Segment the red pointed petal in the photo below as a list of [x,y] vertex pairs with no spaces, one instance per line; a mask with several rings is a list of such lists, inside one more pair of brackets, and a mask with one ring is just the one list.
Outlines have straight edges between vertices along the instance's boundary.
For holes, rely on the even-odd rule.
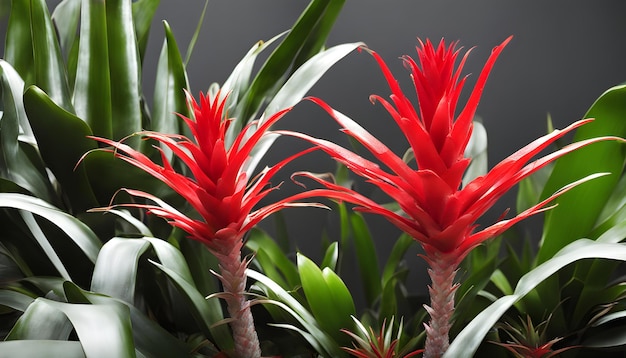
[[469,139],[469,129],[471,125],[486,82],[491,71],[497,59],[504,48],[511,40],[513,36],[511,36],[493,49],[491,54],[481,72],[469,98],[464,108],[456,121],[452,130],[451,136],[455,138],[464,138],[466,139],[457,144],[461,145],[457,150],[458,155],[461,157]]
[[556,198],[581,184],[599,177],[600,177],[610,174],[608,173],[597,173],[585,177],[569,184],[563,187],[549,197],[514,217],[510,219],[501,221],[481,231],[471,235],[463,244],[459,246],[458,251],[464,253],[463,256],[473,248],[488,239],[499,235],[518,222],[528,217],[547,210],[553,207],[544,207],[549,203]]

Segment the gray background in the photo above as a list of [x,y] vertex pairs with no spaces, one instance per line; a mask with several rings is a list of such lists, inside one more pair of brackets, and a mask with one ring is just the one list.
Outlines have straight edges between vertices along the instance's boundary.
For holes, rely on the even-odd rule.
[[[475,47],[464,72],[472,74],[466,88],[470,89],[491,50],[511,34],[514,38],[501,55],[488,81],[478,111],[488,131],[490,166],[545,132],[546,115],[550,112],[556,127],[562,127],[580,118],[602,92],[626,79],[626,20],[626,2],[619,0],[593,1],[567,0],[533,1],[480,0],[474,1],[431,0],[348,0],[328,41],[329,45],[362,41],[382,55],[409,94],[413,94],[408,75],[398,58],[404,54],[415,55],[416,38],[458,40],[465,49]],[[290,27],[309,2],[304,0],[211,0],[202,30],[188,69],[193,94],[206,89],[211,82],[223,82],[237,62],[256,41],[268,39]],[[380,105],[370,105],[368,96],[374,93],[386,96],[389,92],[377,67],[370,55],[354,53],[337,64],[311,91],[360,123],[399,153],[404,153],[406,145],[392,121]],[[168,19],[184,54],[205,2],[198,0],[163,0],[156,15],[145,65],[144,89],[151,95],[156,64],[163,37],[161,19]],[[318,209],[294,209],[286,212],[290,233],[298,243],[298,248],[313,258],[319,258],[321,225],[328,219],[328,213]],[[346,143],[331,119],[310,103],[301,103],[280,125],[284,127]],[[378,218],[371,218],[372,227],[382,258],[386,256],[399,232]],[[312,155],[305,161],[296,163],[286,170],[330,171],[335,165],[322,155]],[[293,141],[281,140],[266,159],[272,164],[287,151],[305,147]],[[510,195],[483,222],[487,225],[508,206],[515,206]],[[291,192],[295,186],[287,181],[280,195]],[[363,193],[377,195],[370,187],[362,187]],[[5,16],[0,21],[0,30],[2,37],[6,21]],[[417,258],[411,258],[412,265],[422,267]],[[424,286],[421,282],[409,288],[415,290]],[[413,279],[423,281],[421,271]],[[50,1],[51,7],[59,1]]]

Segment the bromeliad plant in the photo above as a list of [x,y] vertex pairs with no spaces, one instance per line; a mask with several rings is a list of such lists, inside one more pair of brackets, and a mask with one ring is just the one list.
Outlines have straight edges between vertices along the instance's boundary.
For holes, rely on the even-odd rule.
[[261,200],[279,186],[270,186],[275,174],[287,164],[311,150],[301,151],[262,171],[255,177],[252,152],[262,139],[274,135],[267,130],[290,110],[284,109],[261,122],[253,121],[241,130],[232,144],[228,146],[226,136],[233,119],[226,117],[225,109],[226,99],[219,91],[213,96],[200,95],[199,103],[190,97],[189,104],[193,110],[193,118],[181,116],[191,131],[192,138],[155,132],[142,132],[138,134],[162,144],[188,167],[193,176],[189,177],[174,169],[164,150],[156,147],[161,154],[161,164],[157,164],[144,154],[123,143],[103,138],[93,137],[98,141],[115,148],[109,150],[117,157],[146,172],[163,182],[185,199],[201,218],[195,219],[182,213],[153,195],[142,191],[123,189],[132,196],[147,199],[158,204],[123,204],[111,206],[103,210],[110,210],[118,206],[142,208],[155,215],[166,219],[170,224],[187,232],[190,238],[203,243],[219,262],[219,278],[223,286],[223,294],[215,294],[227,302],[235,346],[233,356],[243,358],[261,357],[261,350],[246,292],[246,271],[250,259],[241,258],[245,235],[264,218],[286,207],[305,206],[325,207],[320,204],[293,202],[308,197],[309,193],[297,194],[260,208],[256,208]]
[[[420,43],[417,61],[405,56],[405,65],[411,70],[419,105],[412,105],[379,55],[371,51],[391,89],[391,101],[373,95],[389,112],[406,136],[410,149],[400,158],[355,122],[318,99],[313,99],[378,160],[379,164],[328,141],[293,132],[272,130],[272,124],[288,112],[332,65],[363,44],[357,43],[323,47],[344,0],[313,0],[289,32],[253,46],[222,85],[214,84],[196,101],[190,95],[186,68],[199,28],[184,58],[167,23],[152,97],[145,94],[140,86],[148,34],[159,0],[62,0],[50,16],[45,0],[12,0],[5,49],[0,65],[0,317],[0,355],[21,356],[108,357],[207,357],[277,355],[287,357],[380,357],[423,356],[436,357],[505,356],[513,345],[515,351],[583,357],[594,349],[625,349],[626,280],[614,274],[617,263],[626,261],[626,204],[625,153],[621,137],[626,136],[626,85],[613,88],[600,97],[583,120],[538,139],[487,171],[479,170],[479,152],[487,149],[482,126],[472,122],[481,94],[494,63],[509,40],[494,49],[464,107],[458,108],[458,99],[467,80],[461,73],[467,57],[453,45]],[[273,237],[254,225],[284,207],[322,205],[294,202],[314,195],[338,199],[329,214],[341,224],[338,236],[330,229],[322,239],[324,256],[319,264],[298,251],[283,225]],[[318,148],[341,162],[334,181],[308,172],[297,173],[323,186],[261,206],[278,185],[270,182],[284,165]],[[510,252],[500,257],[502,238],[490,240],[526,217],[546,211],[544,234],[537,254]],[[386,259],[379,255],[365,215],[347,209],[350,202],[360,211],[383,215],[403,231]],[[288,156],[270,168],[255,170],[279,134],[298,135],[317,146]],[[478,231],[476,220],[517,183],[521,183],[517,215]],[[418,246],[430,267],[430,296],[417,294],[402,258]],[[386,193],[395,203],[382,205],[353,190],[347,167]],[[365,307],[358,307],[353,284],[346,274],[352,252],[360,269]],[[533,161],[533,157],[576,129],[575,142]],[[508,335],[501,327],[510,327],[522,317],[528,327]],[[255,66],[259,53],[275,48],[261,66]],[[541,183],[537,173],[549,178]]]
[[[281,132],[308,140],[395,200],[401,210],[395,211],[375,202],[351,189],[334,183],[312,173],[300,172],[295,175],[309,178],[322,185],[323,189],[314,189],[310,193],[356,204],[359,211],[382,215],[421,244],[432,283],[429,287],[430,305],[425,307],[431,318],[426,327],[425,358],[441,357],[449,348],[449,336],[455,305],[455,292],[459,285],[455,280],[459,265],[472,249],[489,239],[501,234],[519,221],[548,209],[547,204],[574,187],[604,174],[593,174],[566,185],[551,195],[512,218],[502,220],[477,232],[477,221],[498,199],[519,182],[565,154],[595,143],[608,140],[623,141],[618,137],[597,137],[571,144],[548,155],[529,163],[531,159],[555,141],[592,120],[581,120],[562,130],[557,130],[536,140],[502,161],[486,174],[475,178],[463,185],[463,176],[471,161],[464,154],[472,133],[473,118],[488,76],[498,56],[511,38],[494,49],[479,77],[466,105],[457,113],[458,100],[466,78],[460,78],[468,53],[463,56],[457,68],[456,64],[459,51],[455,49],[456,44],[446,45],[443,40],[436,47],[428,40],[418,46],[418,61],[405,56],[404,63],[411,71],[420,106],[415,108],[404,94],[385,63],[375,52],[371,52],[378,63],[392,91],[391,102],[374,95],[371,100],[381,102],[401,129],[410,145],[409,155],[399,157],[355,122],[318,99],[311,99],[330,114],[339,124],[342,130],[361,144],[390,171],[367,159],[334,143],[299,133]],[[414,159],[417,168],[412,168],[406,159]]]

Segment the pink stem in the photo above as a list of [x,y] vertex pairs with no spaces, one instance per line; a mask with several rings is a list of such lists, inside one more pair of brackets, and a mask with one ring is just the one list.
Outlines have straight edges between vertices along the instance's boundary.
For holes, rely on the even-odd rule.
[[431,300],[430,306],[424,305],[431,318],[428,324],[425,324],[426,334],[427,334],[423,358],[439,358],[445,353],[449,346],[449,332],[452,325],[452,317],[455,306],[454,295],[458,285],[454,281],[458,266],[457,261],[446,257],[443,255],[436,254],[427,256],[426,259],[430,266],[428,272],[432,282],[429,288],[429,292]]
[[245,272],[248,262],[244,260],[242,263],[240,250],[232,250],[227,256],[216,255],[219,261],[220,272],[223,289],[226,294],[224,297],[227,303],[227,309],[232,320],[230,323],[233,333],[235,348],[235,358],[257,358],[261,356],[261,350],[250,307],[250,302],[246,297],[245,293],[246,285],[246,276]]

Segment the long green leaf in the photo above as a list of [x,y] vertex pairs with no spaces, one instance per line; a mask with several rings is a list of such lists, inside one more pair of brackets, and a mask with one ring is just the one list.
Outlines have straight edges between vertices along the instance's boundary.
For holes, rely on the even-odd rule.
[[275,87],[278,82],[287,72],[306,40],[314,30],[319,20],[323,15],[328,5],[329,0],[313,0],[299,18],[281,44],[275,49],[259,71],[245,96],[243,104],[243,109],[240,113],[244,121],[249,121],[256,114],[264,100]]
[[[3,115],[0,119],[0,176],[11,181],[39,197],[51,202],[55,202],[55,196],[40,158],[35,156],[31,159],[19,140],[22,131],[24,138],[33,142],[31,127],[28,122],[23,102],[22,93],[24,89],[24,83],[15,70],[6,62],[0,59],[0,91],[2,98]],[[23,145],[31,145],[31,143]]]
[[110,85],[111,91],[112,138],[118,140],[142,129],[142,118],[140,102],[140,63],[133,22],[131,0],[107,0],[106,5],[106,25],[109,54]]
[[213,326],[223,319],[220,305],[216,297],[208,300],[197,290],[193,283],[184,278],[178,273],[164,265],[154,262],[154,265],[166,274],[179,289],[188,303],[188,306],[192,313],[197,323],[206,335],[215,339],[215,343],[221,348],[226,349],[233,346],[233,341],[227,326],[223,325]]
[[147,192],[165,200],[173,205],[183,204],[181,197],[163,183],[144,171],[122,160],[115,158],[113,154],[105,151],[92,151],[84,158],[82,162],[97,199],[100,205],[107,205],[118,192],[122,188],[130,188]]
[[382,276],[382,285],[385,286],[386,284],[393,276],[397,271],[400,263],[406,253],[411,246],[417,242],[408,234],[404,233],[398,239],[394,245],[385,265],[383,269]]
[[53,357],[76,358],[81,358],[86,357],[80,342],[70,341],[46,340],[21,340],[19,341],[8,341],[0,342],[0,358],[31,357]]
[[218,271],[218,261],[206,248],[203,244],[197,241],[188,239],[187,237],[181,237],[178,241],[178,246],[189,268],[191,278],[200,293],[207,296],[220,290],[219,281],[213,273]]
[[[293,297],[285,290],[269,278],[258,272],[248,269],[246,275],[255,280],[269,290],[276,299],[274,300],[265,300],[261,302],[272,304],[281,307],[284,311],[288,313],[300,323],[311,336],[303,336],[308,340],[312,338],[320,344],[319,347],[323,347],[323,351],[317,350],[322,354],[326,352],[325,356],[334,357],[344,356],[344,354],[340,349],[336,341],[326,332],[321,329],[318,322],[314,317],[298,300]],[[312,343],[312,345],[317,346],[317,344]],[[281,326],[287,328],[289,327]]]
[[[546,197],[561,187],[591,173],[606,172],[613,174],[592,181],[573,189],[556,199],[558,206],[547,213],[545,220],[542,245],[537,255],[538,263],[544,262],[567,244],[581,237],[586,237],[593,228],[599,215],[617,183],[623,168],[626,155],[623,144],[615,142],[603,142],[587,146],[557,160],[553,171],[544,189],[542,197]],[[626,84],[609,89],[595,102],[585,116],[587,118],[596,118],[593,122],[582,127],[577,130],[574,140],[579,141],[584,139],[607,135],[626,137]]]
[[[273,37],[267,41],[259,41],[249,50],[231,72],[229,76],[222,86],[222,90],[229,94],[227,108],[231,114],[237,121],[241,122],[238,126],[240,129],[246,121],[240,116],[236,106],[249,87],[253,69],[256,60],[259,54],[266,49],[273,43],[286,34],[286,32]],[[238,131],[229,130],[229,140],[225,141],[229,146],[238,132]]]
[[338,341],[345,344],[349,343],[348,337],[343,337],[339,334],[341,329],[352,327],[352,322],[350,316],[355,314],[354,304],[351,295],[341,280],[327,268],[322,270],[312,261],[301,254],[298,254],[297,259],[298,268],[304,292],[312,312],[321,327]]
[[24,312],[32,302],[36,299],[23,293],[18,292],[6,289],[2,289],[4,290],[0,290],[0,305],[12,308],[13,309]]
[[135,30],[141,62],[142,64],[149,37],[150,28],[154,16],[161,0],[139,0],[133,2],[132,7]]
[[487,147],[488,145],[487,133],[485,128],[481,122],[474,120],[474,127],[469,141],[465,151],[464,156],[472,159],[470,164],[465,173],[462,181],[463,187],[474,179],[487,173],[488,169]]
[[[303,98],[310,89],[332,65],[363,44],[361,43],[350,43],[336,46],[316,55],[310,59],[294,72],[292,76],[287,80],[273,97],[271,101],[267,106],[263,114],[262,119],[268,118],[273,114],[281,110],[295,105]],[[250,161],[247,167],[250,173],[253,171],[269,149],[273,143],[277,136],[265,136],[253,150],[250,156]],[[247,120],[245,115],[238,120]]]
[[328,247],[325,252],[324,257],[320,266],[322,269],[327,268],[333,271],[336,270],[339,252],[338,242],[332,242]]
[[59,257],[56,251],[36,221],[32,213],[28,211],[21,210],[20,212],[22,219],[27,226],[31,234],[62,277],[66,280],[70,281],[72,280],[63,262]]
[[183,342],[175,338],[155,321],[149,318],[133,305],[120,300],[80,289],[79,287],[69,282],[65,282],[63,285],[66,295],[72,303],[89,303],[98,305],[117,304],[125,304],[130,310],[130,317],[133,329],[133,335],[136,349],[147,357],[181,357],[188,356],[189,350]]
[[208,5],[209,1],[205,0],[205,4],[199,18],[198,23],[189,44],[185,57],[184,63],[186,68],[190,60],[201,29],[204,22],[204,19]]
[[20,0],[12,0],[10,15],[8,21],[5,43],[5,48],[4,59],[15,66],[16,70],[28,85],[34,83],[35,77],[33,51],[32,42],[30,10],[31,6],[30,1]]
[[68,111],[73,112],[73,106],[71,101],[66,70],[60,46],[57,39],[57,35],[48,11],[48,8],[45,0],[31,0],[31,20],[32,40],[35,74],[35,84],[45,92],[46,92],[51,99],[61,107]]
[[59,43],[62,51],[67,55],[74,44],[76,39],[78,26],[80,18],[81,0],[62,0],[55,8],[52,14],[52,20],[58,33]]
[[83,154],[96,148],[95,142],[85,137],[92,134],[89,127],[79,118],[59,107],[40,89],[36,87],[29,87],[24,94],[24,105],[39,147],[42,156],[47,166],[52,172],[60,183],[69,200],[74,212],[81,212],[97,206],[97,202],[90,186],[83,165],[76,165]]
[[51,301],[43,298],[37,298],[28,307],[20,317],[7,336],[5,340],[68,340],[70,334],[72,330],[72,326],[69,320],[63,313],[46,303]]
[[[264,269],[271,268],[268,266],[274,266],[280,270],[280,272],[290,287],[286,289],[291,289],[301,284],[297,270],[297,269],[293,263],[285,254],[272,238],[264,232],[257,229],[253,229],[250,234],[249,238],[246,242],[246,246],[254,252],[262,252],[267,255],[268,261],[259,261]],[[281,280],[277,277],[271,277],[276,280]]]
[[472,357],[488,332],[507,310],[523,297],[546,279],[567,265],[579,260],[595,258],[626,261],[626,245],[600,242],[584,239],[580,239],[568,245],[550,259],[526,274],[518,281],[514,294],[501,297],[478,315],[458,334],[443,357],[445,358]]
[[323,50],[327,38],[331,30],[345,3],[345,0],[330,0],[328,3],[324,12],[313,29],[306,41],[303,45],[294,61],[294,69],[299,67],[310,58]]
[[156,78],[154,97],[154,104],[152,120],[150,127],[153,130],[163,133],[180,133],[181,128],[180,123],[176,113],[188,115],[188,110],[184,90],[189,90],[188,80],[178,46],[169,24],[165,20],[163,24],[165,32],[165,41],[159,59]]
[[356,254],[366,299],[370,307],[382,291],[381,275],[380,274],[377,252],[372,238],[366,223],[362,216],[357,213],[353,213],[350,217]]
[[74,217],[62,211],[39,199],[33,197],[20,194],[8,193],[0,193],[0,207],[18,209],[28,211],[40,216],[46,219],[63,231],[84,253],[88,259],[95,263],[101,244],[97,236],[83,223]]
[[267,106],[264,112],[264,117],[267,118],[282,109],[293,106],[298,103],[321,77],[337,62],[360,47],[365,44],[358,42],[338,45],[330,48],[312,57],[298,68],[280,88],[278,92],[273,97],[271,101]]
[[76,76],[74,88],[73,102],[76,110],[76,115],[84,120],[90,127],[95,135],[111,139],[113,132],[112,124],[111,91],[109,60],[109,52],[107,36],[106,5],[105,1],[89,0],[83,0],[81,9],[80,41],[79,43]]
[[110,357],[129,358],[135,358],[135,352],[129,310],[124,304],[83,305],[64,303],[38,298],[46,304],[64,313],[71,322],[85,352],[87,358],[106,358]]
[[137,275],[137,269],[139,258],[150,246],[149,242],[141,239],[135,239],[113,238],[106,243],[101,249],[95,266],[91,283],[91,290],[95,292],[106,294],[132,304],[134,303],[134,298]]

